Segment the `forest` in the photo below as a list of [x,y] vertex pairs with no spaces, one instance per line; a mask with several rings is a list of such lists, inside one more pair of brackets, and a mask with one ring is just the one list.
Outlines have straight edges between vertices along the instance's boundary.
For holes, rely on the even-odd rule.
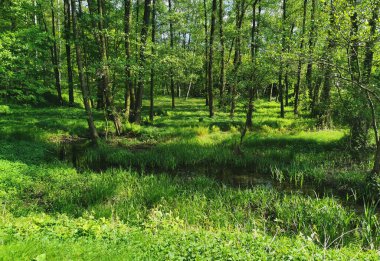
[[0,260],[356,260],[380,260],[380,0],[0,0]]

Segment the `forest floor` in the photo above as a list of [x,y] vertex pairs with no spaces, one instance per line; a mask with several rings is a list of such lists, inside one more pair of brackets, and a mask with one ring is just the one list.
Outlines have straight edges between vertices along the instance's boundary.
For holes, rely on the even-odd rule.
[[124,137],[112,137],[112,123],[104,121],[103,112],[95,112],[96,124],[103,138],[97,147],[87,142],[87,127],[82,108],[35,108],[14,106],[0,115],[0,200],[2,204],[0,216],[0,260],[60,260],[64,259],[85,260],[172,260],[213,259],[248,260],[252,259],[317,260],[331,259],[348,260],[357,259],[376,260],[380,259],[380,222],[375,207],[367,201],[370,189],[366,180],[371,161],[359,164],[352,161],[347,149],[347,131],[343,129],[315,130],[315,121],[306,116],[294,117],[289,107],[285,119],[279,118],[278,103],[258,100],[254,114],[254,129],[248,133],[240,146],[240,130],[245,118],[243,107],[238,109],[234,118],[223,112],[217,112],[215,118],[209,119],[202,99],[179,99],[175,110],[169,109],[170,102],[166,97],[156,101],[156,116],[153,125],[146,120],[142,126],[132,125],[125,126],[127,133]]

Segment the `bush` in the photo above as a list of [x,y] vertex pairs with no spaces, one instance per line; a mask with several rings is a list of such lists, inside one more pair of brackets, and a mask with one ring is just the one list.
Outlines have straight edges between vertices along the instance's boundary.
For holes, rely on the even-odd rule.
[[6,115],[11,113],[10,107],[6,105],[0,105],[0,115]]

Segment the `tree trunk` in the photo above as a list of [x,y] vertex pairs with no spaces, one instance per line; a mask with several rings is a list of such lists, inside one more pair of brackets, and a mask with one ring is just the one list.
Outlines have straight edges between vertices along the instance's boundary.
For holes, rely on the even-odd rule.
[[[365,56],[363,64],[363,83],[367,86],[370,82],[372,71],[374,52],[374,47],[376,39],[375,36],[377,27],[377,23],[379,16],[380,3],[378,1],[372,8],[372,16],[369,21],[370,29],[370,35],[369,39],[366,43],[365,48]],[[371,107],[372,115],[372,126],[374,130],[376,142],[376,151],[374,159],[373,174],[377,175],[380,174],[380,138],[379,138],[377,122],[374,104],[373,104],[369,93],[367,92],[368,101]]]
[[260,0],[254,0],[252,7],[253,16],[252,17],[251,38],[251,62],[253,67],[252,78],[252,84],[249,88],[248,93],[249,98],[247,111],[245,128],[251,129],[253,126],[252,118],[253,114],[254,104],[253,106],[254,92],[254,87],[256,83],[256,71],[255,73],[256,67],[256,58],[257,52],[256,54],[257,48],[257,30],[258,32],[256,25],[257,21],[256,20],[256,6],[259,1]]
[[99,24],[98,22],[99,29],[100,49],[101,53],[102,69],[101,71],[102,75],[102,82],[103,88],[105,95],[106,106],[105,107],[108,119],[113,121],[115,128],[116,133],[119,137],[122,132],[122,125],[115,107],[114,106],[112,89],[110,85],[109,74],[109,68],[107,54],[107,49],[106,36],[104,30],[104,16],[103,9],[104,5],[103,0],[98,0],[98,4]]
[[374,162],[373,173],[377,175],[379,175],[380,173],[380,141],[379,143],[378,141],[377,146]]
[[221,54],[220,69],[219,90],[219,107],[224,107],[225,105],[224,99],[225,83],[226,80],[225,75],[225,53],[224,32],[223,25],[224,9],[223,0],[219,0],[219,32],[220,38]]
[[61,105],[63,104],[62,94],[61,83],[60,62],[60,60],[57,47],[57,43],[55,25],[55,13],[53,0],[51,0],[51,5],[52,25],[53,46],[53,59],[52,57],[54,71],[55,79],[55,84],[57,92],[58,98],[58,104]]
[[[289,62],[286,62],[285,69],[285,75],[284,79],[285,85],[285,106],[289,106],[289,92],[290,88],[289,77],[289,69],[290,65]],[[294,32],[295,24],[293,23],[291,27],[289,39],[290,42],[291,40]],[[287,53],[290,53],[290,45],[291,44],[287,43]]]
[[90,137],[93,142],[96,143],[98,138],[98,134],[95,126],[91,109],[89,102],[88,91],[88,87],[84,78],[84,73],[83,69],[82,58],[81,47],[79,42],[80,34],[80,30],[77,26],[77,22],[76,5],[75,0],[71,0],[72,17],[73,27],[73,39],[75,44],[77,65],[78,67],[79,78],[83,99],[85,109],[87,116],[87,120],[89,128],[90,133]]
[[143,23],[141,31],[140,56],[140,71],[138,81],[138,86],[136,96],[136,102],[135,121],[137,124],[141,123],[141,116],[142,104],[144,88],[144,76],[143,72],[145,68],[146,64],[145,63],[145,52],[147,39],[150,20],[151,4],[151,0],[145,0],[144,9]]
[[208,25],[207,6],[207,1],[205,0],[203,0],[204,18],[204,24],[205,42],[205,55],[204,60],[205,58],[204,69],[205,74],[204,85],[205,100],[205,104],[207,107],[209,102],[208,100],[208,96],[207,92],[208,88],[208,51],[209,51],[208,44],[209,43],[208,38]]
[[311,108],[310,108],[313,113],[314,109],[315,102],[314,98],[315,94],[313,92],[313,85],[312,81],[313,73],[313,56],[315,43],[316,31],[315,21],[316,3],[317,0],[310,0],[312,1],[311,14],[310,21],[311,25],[309,33],[309,37],[308,48],[309,46],[308,60],[306,76],[306,82],[309,94],[309,99],[312,99],[311,106]]
[[278,79],[279,85],[279,89],[280,109],[281,109],[280,114],[281,118],[284,118],[285,116],[284,102],[283,91],[283,85],[282,81],[283,73],[283,65],[284,67],[283,60],[283,54],[285,53],[286,47],[286,29],[285,31],[286,25],[285,27],[286,21],[286,0],[283,0],[282,7],[282,13],[283,11],[282,18],[282,48],[280,60],[279,81]]
[[323,129],[331,127],[332,123],[331,116],[331,99],[330,95],[331,89],[331,82],[333,74],[332,67],[332,58],[334,49],[336,44],[334,38],[334,34],[333,30],[335,29],[335,8],[332,0],[330,0],[330,25],[328,31],[328,38],[327,40],[328,44],[325,56],[327,60],[325,67],[324,81],[322,91],[321,97],[321,101],[319,106],[318,119],[318,126]]
[[294,114],[297,115],[298,115],[299,98],[300,92],[301,75],[302,63],[302,55],[304,47],[304,40],[306,23],[307,7],[307,0],[304,0],[303,9],[303,18],[302,27],[301,40],[299,50],[300,51],[298,63],[297,78],[297,82],[295,86],[295,91],[294,110]]
[[64,32],[65,42],[66,56],[67,66],[68,80],[69,98],[69,102],[70,106],[74,106],[74,94],[73,73],[72,67],[71,52],[71,33],[70,35],[71,25],[70,4],[69,0],[64,0]]
[[131,93],[131,89],[133,88],[132,84],[130,63],[131,63],[130,39],[130,34],[131,12],[131,0],[125,0],[124,3],[125,12],[124,15],[124,30],[125,36],[124,40],[125,48],[125,57],[126,61],[125,70],[125,81],[124,104],[124,111],[125,109],[124,115],[125,119],[129,119],[130,115]]
[[214,37],[215,27],[215,22],[216,18],[217,4],[216,0],[213,0],[212,3],[211,27],[210,32],[209,51],[208,72],[208,89],[209,109],[209,116],[212,117],[214,116],[213,105],[213,54]]
[[[318,105],[320,101],[320,91],[323,79],[323,75],[319,75],[316,80],[315,85],[313,89],[312,95],[313,95],[312,99],[311,108],[311,115],[314,117],[318,116],[318,112],[316,104],[317,105]],[[322,64],[321,68],[322,66],[321,72],[325,71],[324,70],[324,66]]]
[[[175,107],[175,88],[173,70],[172,65],[170,68],[170,87],[172,102],[172,109],[176,108]],[[172,52],[173,52],[174,46],[174,37],[173,22],[171,17],[169,21],[170,39],[170,47]],[[172,0],[169,0],[169,12],[171,16],[172,14]]]
[[302,65],[302,58],[304,46],[305,29],[306,25],[307,5],[307,0],[304,0],[303,7],[303,17],[302,24],[301,39],[299,49],[299,55],[297,73],[297,81],[296,83],[294,93],[295,91],[294,110],[294,115],[298,115],[299,100],[300,92],[301,77]]
[[[138,73],[136,78],[135,76],[133,82],[131,79],[130,98],[130,114],[129,119],[130,123],[135,121],[135,116],[134,114],[136,110],[136,102],[137,96],[136,98],[137,89]],[[135,53],[136,65],[140,64],[139,63],[139,41],[140,41],[139,37],[139,33],[140,5],[140,0],[136,0],[136,7],[135,28],[135,33],[136,31],[135,40]]]
[[[155,75],[154,60],[151,65],[151,72],[150,91],[150,110],[149,117],[151,122],[153,122],[154,118],[154,85]],[[153,59],[155,59],[155,48],[156,28],[156,0],[153,0],[152,5],[152,48],[151,52],[152,52]]]
[[241,61],[241,29],[246,9],[245,6],[245,0],[243,0],[239,2],[236,2],[236,29],[238,34],[235,39],[235,49],[233,65],[234,65],[233,72],[233,74],[235,78],[231,87],[231,101],[230,116],[233,117],[235,113],[236,104],[237,86],[238,82],[237,75]]
[[[92,0],[87,0],[88,6],[89,11],[91,19],[92,29],[94,37],[98,46],[101,46],[100,34],[97,32],[99,26],[97,20],[98,8],[98,4]],[[97,84],[96,105],[97,109],[103,109],[105,106],[105,97],[104,86],[101,78],[99,78],[98,76],[97,83]],[[100,49],[100,48],[97,50],[96,55],[100,62],[101,59],[102,60]],[[86,52],[86,50],[83,51]]]
[[350,143],[354,158],[360,161],[362,160],[362,152],[367,148],[368,144],[368,133],[370,125],[369,120],[366,114],[368,110],[367,98],[366,93],[362,92],[357,86],[361,83],[361,75],[359,65],[359,59],[358,55],[359,49],[358,29],[359,29],[358,19],[358,15],[356,11],[357,6],[357,0],[351,0],[351,3],[353,12],[350,18],[351,22],[350,42],[349,63],[352,85],[354,92],[355,97],[357,101],[361,101],[352,116],[351,125],[351,136]]

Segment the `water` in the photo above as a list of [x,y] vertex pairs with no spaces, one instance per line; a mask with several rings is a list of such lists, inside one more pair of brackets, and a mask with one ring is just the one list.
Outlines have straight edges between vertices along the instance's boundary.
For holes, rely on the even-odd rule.
[[[258,173],[253,171],[248,168],[236,168],[195,166],[191,169],[187,168],[177,169],[174,171],[150,170],[144,171],[150,174],[155,173],[158,175],[163,172],[171,175],[185,178],[189,178],[197,176],[206,176],[214,179],[227,186],[238,188],[251,188],[257,186],[262,186],[275,189],[287,193],[296,193],[316,197],[330,196],[340,198],[342,202],[361,211],[363,204],[363,198],[358,199],[354,196],[355,192],[352,189],[338,186],[334,184],[318,184],[308,181],[303,182],[302,186],[298,183],[286,181],[281,182],[270,173]],[[105,171],[110,168],[116,168],[121,166],[110,165],[105,159],[98,159],[89,161],[86,157],[86,151],[92,148],[91,143],[84,141],[71,142],[61,143],[57,148],[57,156],[59,160],[69,163],[80,172],[87,170],[98,172]],[[143,171],[135,170],[141,172]]]

